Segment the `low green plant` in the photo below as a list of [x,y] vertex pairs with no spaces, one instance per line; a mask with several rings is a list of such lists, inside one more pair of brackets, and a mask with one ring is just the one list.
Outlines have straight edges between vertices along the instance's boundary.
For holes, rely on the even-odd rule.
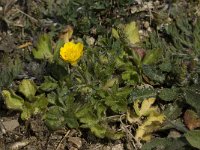
[[[85,128],[89,128],[92,133],[101,138],[106,137],[114,139],[120,139],[124,134],[120,131],[115,130],[109,125],[113,122],[111,120],[107,119],[109,116],[121,114],[125,113],[127,109],[127,99],[132,90],[128,87],[119,87],[120,77],[116,73],[117,69],[115,65],[116,59],[121,52],[118,48],[119,44],[116,43],[120,41],[110,41],[102,37],[99,41],[101,45],[112,44],[111,50],[104,52],[108,49],[103,50],[97,46],[91,49],[91,47],[85,48],[83,57],[80,61],[77,66],[70,66],[68,62],[65,62],[58,57],[50,57],[54,59],[47,59],[44,57],[39,57],[33,53],[33,55],[36,59],[45,60],[45,58],[49,63],[49,70],[51,74],[56,79],[50,78],[52,77],[45,78],[45,82],[41,84],[39,89],[45,92],[47,96],[49,102],[49,106],[48,110],[45,115],[45,122],[51,129],[55,129],[63,127],[66,125],[71,128],[76,128],[80,127]],[[40,47],[37,47],[37,52],[43,55],[47,51],[45,50],[44,52],[42,44]],[[49,41],[43,40],[38,43],[41,44]],[[60,116],[59,122],[57,119],[57,116]],[[52,51],[50,56],[53,56],[56,52],[53,55]]]
[[1,58],[0,67],[0,90],[4,87],[9,86],[9,85],[13,80],[15,78],[21,73],[23,69],[23,65],[21,60],[20,59],[18,54],[17,56],[16,54],[15,59],[10,58],[8,55],[9,54],[2,54]]
[[24,81],[23,79],[18,87],[17,93],[11,89],[9,90],[3,90],[2,93],[6,105],[8,109],[14,110],[21,111],[21,118],[22,120],[26,120],[30,118],[33,115],[44,112],[47,107],[48,103],[47,97],[46,97],[45,93],[36,94],[37,90],[37,86],[35,84],[32,80],[24,79]]
[[[95,1],[94,5],[90,5],[93,1],[70,1],[61,6],[63,1],[59,4],[54,4],[49,2],[48,9],[44,12],[47,16],[55,13],[54,9],[50,6],[55,6],[62,9],[56,12],[55,16],[59,18],[59,22],[69,20],[68,22],[75,26],[74,30],[76,34],[72,36],[72,32],[64,34],[64,40],[55,36],[55,30],[40,36],[32,52],[34,58],[39,62],[46,62],[46,66],[47,76],[44,77],[44,81],[36,86],[34,82],[28,79],[21,80],[18,90],[3,90],[3,97],[8,108],[22,111],[21,115],[22,119],[29,119],[33,114],[42,113],[46,124],[50,129],[55,130],[63,127],[74,128],[82,128],[87,129],[99,138],[120,139],[126,135],[120,125],[124,126],[124,122],[128,120],[130,127],[134,127],[134,139],[137,144],[143,144],[142,149],[173,149],[175,145],[178,148],[199,148],[199,131],[195,128],[189,128],[184,117],[182,120],[186,108],[194,112],[195,116],[199,116],[199,69],[199,30],[200,22],[198,17],[195,22],[185,16],[176,17],[176,9],[170,12],[173,19],[168,25],[164,26],[161,30],[153,31],[145,41],[140,40],[137,24],[133,21],[125,23],[116,23],[112,26],[112,19],[105,21],[103,26],[97,25],[97,19],[94,12],[100,11],[100,18],[110,10],[108,8],[112,2],[107,3]],[[72,59],[67,58],[63,52],[61,55],[60,51],[67,42],[72,42],[72,50],[77,52],[81,52]],[[181,135],[177,137],[163,137],[174,129]],[[77,42],[84,46],[82,55],[82,50],[74,48]],[[124,1],[115,1],[116,5],[125,6]],[[131,112],[135,118],[126,119],[127,114]],[[88,42],[88,39],[93,39],[93,42]],[[89,12],[84,11],[88,6]],[[92,30],[95,25],[97,30]],[[142,143],[149,140],[149,143]],[[83,3],[83,7],[79,8]],[[69,10],[73,10],[71,14]],[[84,12],[81,16],[80,12]]]

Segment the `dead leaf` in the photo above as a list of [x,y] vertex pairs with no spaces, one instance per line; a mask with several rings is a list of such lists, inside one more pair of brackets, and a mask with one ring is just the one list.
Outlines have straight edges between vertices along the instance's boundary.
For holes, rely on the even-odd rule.
[[27,42],[23,44],[18,46],[17,49],[23,49],[24,48],[32,45],[32,42]]
[[[164,121],[165,120],[165,116],[161,113],[159,111],[158,106],[152,106],[154,103],[156,99],[154,98],[147,98],[149,99],[144,99],[141,103],[140,100],[135,100],[133,106],[134,111],[128,110],[127,115],[127,120],[131,123],[138,124],[138,129],[137,127],[135,135],[134,137],[137,143],[140,143],[141,139],[143,141],[150,141],[152,136],[152,133],[160,129],[161,125]],[[141,104],[141,108],[140,106]]]
[[160,125],[164,122],[165,118],[166,117],[162,114],[159,114],[151,113],[148,117],[143,123],[144,124],[140,125],[136,131],[135,137],[136,141],[140,141],[141,140],[146,141],[150,141],[151,137],[151,133],[157,131],[160,127]]
[[155,101],[157,99],[153,98],[150,98],[143,100],[140,109],[139,107],[140,103],[139,105],[140,101],[138,100],[134,101],[134,106],[133,106],[135,111],[138,116],[146,116],[150,114],[152,112],[157,112],[158,108],[157,106],[152,106],[152,105]]
[[174,129],[170,130],[170,131],[167,137],[170,138],[177,138],[181,137],[181,133]]
[[69,42],[70,38],[71,39],[73,33],[73,29],[72,26],[68,25],[67,25],[65,29],[63,30],[59,36],[59,38],[63,40],[65,44],[66,43]]
[[192,130],[196,128],[200,127],[200,119],[198,115],[194,111],[190,110],[186,110],[185,114],[184,115],[184,121],[189,130]]
[[127,111],[127,113],[126,117],[129,122],[129,123],[134,124],[132,123],[137,123],[141,124],[141,120],[140,117],[133,113],[132,112],[130,109]]
[[0,138],[0,150],[5,150],[5,138]]
[[133,47],[132,50],[136,52],[141,58],[142,60],[146,54],[146,53],[145,49],[138,47]]
[[69,137],[68,140],[70,142],[74,145],[74,147],[78,148],[78,149],[82,147],[82,142],[81,138],[77,137]]

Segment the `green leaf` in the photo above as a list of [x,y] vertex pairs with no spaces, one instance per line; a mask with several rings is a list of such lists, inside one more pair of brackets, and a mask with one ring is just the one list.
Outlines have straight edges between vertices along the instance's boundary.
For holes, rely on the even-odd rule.
[[124,138],[124,133],[121,131],[115,132],[117,131],[110,130],[108,129],[106,133],[106,137],[113,140],[118,140],[122,138],[123,136]]
[[17,75],[22,71],[23,67],[22,61],[21,60],[18,55],[14,54],[12,55],[15,56],[11,59],[6,53],[5,56],[2,52],[0,59],[0,88],[3,87],[10,85],[10,84]]
[[60,104],[64,107],[65,107],[66,110],[71,109],[74,103],[74,96],[72,92],[71,94],[67,86],[62,86],[64,87],[58,87],[57,89],[57,93],[58,97],[57,98],[57,102]]
[[57,80],[61,80],[66,79],[67,75],[68,75],[68,71],[62,66],[58,64],[54,63],[50,63],[52,64],[48,64],[47,70],[52,77]]
[[185,136],[188,142],[194,147],[200,149],[200,130],[193,130],[191,131],[187,131],[189,132],[185,133]]
[[29,102],[27,102],[25,101],[21,115],[21,119],[23,120],[27,120],[33,115],[37,115],[35,114],[41,113],[46,109],[47,109],[48,102],[46,97],[45,94],[41,94],[37,96],[36,96],[32,99],[34,99],[34,102],[33,103]]
[[66,123],[62,108],[57,106],[54,106],[50,107],[48,111],[45,115],[45,123],[50,129],[54,130],[59,129],[65,126]]
[[33,104],[32,102],[33,114],[37,114],[40,113],[47,108],[48,102],[48,100],[45,94],[44,93],[39,95],[38,95],[33,98],[35,99],[34,102]]
[[81,123],[87,124],[87,126],[90,126],[97,123],[98,121],[98,119],[96,115],[94,114],[92,105],[87,104],[85,105],[80,108],[79,109],[76,113],[77,114],[75,114],[78,119],[79,119]]
[[[64,123],[67,124],[68,127],[73,128],[77,128],[79,125],[77,119],[76,115],[75,117],[75,112],[77,108],[78,105],[75,103],[74,102],[74,97],[73,93],[67,93],[69,92],[67,86],[63,86],[65,87],[61,87],[57,88],[57,93],[53,92],[52,91],[49,95],[48,93],[48,101],[55,105],[60,105],[63,107],[55,108],[54,107],[53,112],[54,113],[62,113],[58,115],[64,117],[64,120],[61,124],[60,122],[61,127],[60,128],[64,126]],[[48,117],[47,122],[52,129],[56,128],[56,129],[60,127],[54,127],[55,120],[54,119],[50,119],[50,117]],[[48,112],[48,114],[51,114],[52,109],[51,111],[50,109]],[[54,110],[54,109],[58,109],[56,110]]]
[[163,130],[176,129],[176,130],[184,133],[188,131],[188,130],[185,126],[185,125],[181,119],[179,118],[175,120],[173,120],[172,119],[174,118],[172,117],[168,119],[171,119],[173,121],[168,120],[165,125],[165,127],[164,125],[161,129]]
[[200,94],[194,90],[187,90],[189,89],[185,90],[185,96],[186,102],[190,105],[195,108],[199,115],[200,113],[200,99],[199,101]]
[[112,96],[108,96],[105,100],[105,104],[110,107],[111,107],[112,110],[117,113],[124,112],[126,112],[127,108],[127,103],[125,98],[120,98],[119,100],[119,97]]
[[58,85],[56,79],[55,81],[52,77],[48,76],[43,77],[45,78],[45,79],[44,83],[41,84],[39,88],[44,91],[47,92],[48,92],[52,91],[56,89]]
[[181,115],[183,106],[177,102],[173,102],[175,103],[169,103],[171,104],[167,105],[165,110],[164,111],[165,116],[169,119],[171,120],[175,120],[176,119]]
[[98,124],[94,124],[91,126],[90,127],[91,132],[96,135],[96,136],[100,138],[104,138],[106,134],[106,128],[103,127],[97,123]]
[[199,56],[200,52],[199,54],[200,45],[199,42],[200,44],[200,35],[199,37],[200,33],[199,27],[200,23],[200,19],[198,18],[197,17],[197,21],[196,21],[193,34],[194,34],[194,39],[195,37],[194,44],[194,48]]
[[19,92],[23,94],[28,100],[32,101],[33,99],[32,98],[34,97],[37,90],[37,87],[33,81],[28,79],[23,79],[19,86]]
[[104,104],[100,103],[99,102],[96,106],[97,110],[97,117],[100,118],[105,117],[105,115],[107,108]]
[[164,72],[170,72],[172,69],[172,65],[169,59],[168,61],[164,61],[163,63],[159,65],[160,70]]
[[62,40],[58,40],[56,43],[56,45],[53,57],[54,60],[59,61],[60,59],[59,60],[60,56],[60,48],[64,45],[64,41]]
[[177,99],[179,95],[178,92],[180,92],[176,89],[174,89],[170,88],[172,89],[167,88],[163,88],[165,89],[162,89],[158,96],[160,96],[158,97],[165,101],[173,101]]
[[156,63],[157,61],[160,57],[162,53],[162,50],[160,49],[156,49],[148,51],[144,58],[143,59],[142,63],[145,65],[148,65]]
[[128,103],[133,103],[133,101],[138,99],[141,100],[146,98],[155,97],[157,95],[156,90],[155,90],[152,88],[144,88],[140,89],[134,89],[131,94],[130,99],[129,97]]
[[81,123],[85,123],[84,124],[80,126],[83,128],[89,128],[92,133],[96,135],[96,136],[100,138],[104,138],[105,137],[106,129],[107,128],[105,128],[99,124],[98,118],[97,120],[91,113],[89,115],[89,113],[84,117],[83,115],[82,118],[79,118]]
[[126,71],[122,73],[122,79],[126,81],[126,83],[132,84],[133,85],[139,82],[140,78],[139,80],[139,76],[137,72],[133,70],[128,70],[130,71]]
[[44,34],[40,36],[37,42],[36,49],[33,49],[33,55],[35,59],[46,59],[50,61],[51,62],[53,58],[52,51],[51,40],[48,34]]
[[113,111],[117,113],[126,112],[127,110],[127,98],[131,92],[133,90],[129,88],[118,88],[118,86],[113,86],[112,90],[113,91],[108,93],[108,97],[107,95],[104,100],[105,100],[105,104],[111,108],[112,110]]
[[64,114],[64,116],[66,123],[69,128],[78,128],[79,126],[79,124],[76,117],[74,113],[70,111],[66,111]]
[[145,65],[143,65],[143,73],[152,80],[156,82],[163,83],[165,79],[165,75],[164,74],[163,75],[161,71],[156,69],[155,66]]
[[57,95],[55,92],[50,92],[52,93],[47,94],[48,101],[51,105],[52,104],[56,105]]
[[112,36],[117,39],[119,39],[119,35],[118,31],[114,28],[112,28]]
[[140,53],[138,53],[134,50],[131,50],[132,55],[134,63],[136,64],[138,68],[141,68],[142,61],[142,57],[138,54]]
[[10,90],[11,91],[5,90],[3,90],[2,93],[5,103],[8,109],[19,110],[23,111],[21,110],[23,110],[24,100],[24,99],[17,95],[16,95],[14,91]]
[[119,79],[117,78],[112,78],[108,80],[107,81],[103,87],[101,87],[105,90],[107,90],[111,87],[116,83],[117,85],[119,83]]
[[139,33],[138,28],[135,21],[134,21],[130,22],[130,23],[125,25],[124,30],[125,35],[127,39],[130,43],[131,44],[135,44],[139,42],[140,42]]
[[21,119],[24,120],[28,120],[31,116],[33,112],[33,108],[31,103],[27,102],[25,102],[23,110],[21,114]]
[[[92,133],[96,136],[100,138],[105,138],[108,130],[106,122],[102,122],[101,120],[105,117],[105,111],[106,107],[100,103],[95,107],[91,104],[92,103],[88,103],[80,108],[76,113],[76,117],[80,120],[81,123],[84,123],[80,126],[83,128],[89,128]],[[97,114],[96,116],[95,112],[95,109],[96,108]]]
[[143,145],[141,150],[151,150],[155,149],[166,150],[178,150],[185,146],[186,144],[187,146],[187,141],[183,138],[179,138],[175,139],[171,138],[156,138],[150,142],[146,143]]

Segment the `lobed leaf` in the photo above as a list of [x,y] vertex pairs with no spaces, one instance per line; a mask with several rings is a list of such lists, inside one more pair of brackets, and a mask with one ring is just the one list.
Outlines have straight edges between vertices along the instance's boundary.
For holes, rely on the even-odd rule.
[[9,90],[3,90],[2,93],[5,103],[8,109],[18,110],[22,111],[23,110],[24,100],[24,99],[17,95],[15,93],[13,90],[7,91]]
[[57,81],[53,79],[53,78],[49,76],[45,76],[45,78],[44,76],[45,80],[39,87],[39,89],[43,90],[41,91],[49,92],[55,90],[58,86]]
[[196,91],[187,89],[184,93],[185,93],[185,98],[187,103],[193,107],[195,108],[199,115],[200,113],[200,99],[199,101],[200,94],[197,92]]
[[188,132],[184,134],[188,142],[194,147],[200,149],[200,141],[199,143],[200,139],[200,130],[191,130],[193,131],[188,131]]
[[52,61],[53,56],[52,51],[51,40],[49,36],[50,35],[44,34],[40,36],[37,42],[36,49],[32,49],[34,50],[32,52],[35,59],[46,59],[50,61]]
[[141,150],[148,150],[155,149],[168,150],[175,149],[173,150],[178,150],[182,148],[186,145],[187,145],[187,141],[183,138],[179,138],[175,139],[171,138],[156,138],[154,139],[150,142],[146,143],[142,146]]
[[159,98],[165,101],[173,101],[177,99],[179,95],[179,93],[178,89],[168,88],[164,88],[164,90],[163,88],[159,94],[158,93]]
[[162,50],[160,49],[153,49],[155,50],[148,51],[146,55],[144,57],[142,61],[142,62],[144,65],[148,65],[155,64],[158,60],[160,57],[162,53]]
[[131,44],[133,45],[139,42],[140,42],[139,33],[138,28],[135,21],[134,21],[130,22],[130,23],[125,25],[124,28],[124,32],[127,39],[130,43]]
[[33,81],[28,79],[23,79],[20,84],[18,88],[19,88],[19,92],[23,94],[29,101],[33,101],[33,97],[35,96],[37,89],[37,87]]

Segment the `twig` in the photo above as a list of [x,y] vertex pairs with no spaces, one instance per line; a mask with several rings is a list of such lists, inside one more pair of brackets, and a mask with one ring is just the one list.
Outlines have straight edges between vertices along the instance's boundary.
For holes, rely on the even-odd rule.
[[134,141],[136,141],[134,137],[131,132],[127,129],[126,125],[123,123],[122,118],[122,116],[123,118],[125,114],[124,114],[120,116],[120,121],[122,125],[123,130],[126,132],[127,136],[127,137],[131,142],[131,143],[135,149],[136,150],[138,149]]
[[124,116],[122,115],[115,115],[107,117],[106,117],[101,120],[108,120],[109,121],[110,120],[115,121],[119,119],[119,117],[123,116],[122,117]]
[[23,14],[32,20],[37,23],[38,21],[38,20],[31,16],[21,10],[17,8],[16,9],[16,10]]
[[3,14],[5,15],[9,10],[17,1],[18,0],[8,0],[4,8]]
[[66,138],[69,134],[70,132],[70,131],[69,129],[63,138],[62,138],[57,147],[56,150],[59,150],[62,143]]

